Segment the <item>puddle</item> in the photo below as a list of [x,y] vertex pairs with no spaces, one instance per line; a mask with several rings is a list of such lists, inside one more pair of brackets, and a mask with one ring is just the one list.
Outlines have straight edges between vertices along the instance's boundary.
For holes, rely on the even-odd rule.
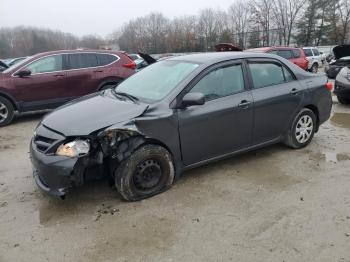
[[323,161],[336,163],[342,161],[350,160],[350,155],[345,153],[327,152],[323,152],[325,153],[321,153],[311,154],[310,157],[311,160],[319,161]]
[[331,123],[337,126],[350,129],[350,114],[344,113],[335,113],[331,119]]

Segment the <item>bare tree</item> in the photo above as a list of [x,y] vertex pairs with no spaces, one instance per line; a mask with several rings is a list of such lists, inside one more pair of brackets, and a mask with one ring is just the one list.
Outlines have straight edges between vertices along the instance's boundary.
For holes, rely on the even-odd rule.
[[232,32],[235,32],[235,35],[237,35],[237,43],[241,48],[245,48],[246,44],[246,33],[250,27],[249,24],[251,17],[251,11],[250,7],[247,2],[246,2],[242,0],[238,0],[231,5],[228,12],[232,26]]
[[350,14],[350,0],[342,0],[342,1],[338,3],[337,7],[339,14],[341,25],[341,29],[340,33],[341,39],[341,44],[345,44],[345,42],[346,42],[349,30]]

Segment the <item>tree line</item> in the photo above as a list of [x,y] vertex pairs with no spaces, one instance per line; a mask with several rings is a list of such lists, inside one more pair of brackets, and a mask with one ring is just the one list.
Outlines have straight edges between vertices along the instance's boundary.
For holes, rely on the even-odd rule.
[[153,53],[211,51],[214,45],[220,42],[233,43],[242,48],[251,48],[276,45],[294,45],[298,46],[321,45],[333,45],[349,43],[350,0],[236,0],[225,10],[209,8],[203,9],[197,15],[178,17],[171,20],[160,13],[152,13],[146,16],[133,19],[125,24],[113,34],[113,39],[119,43],[121,49],[132,52],[141,51]]
[[155,12],[142,17],[135,18],[124,24],[120,28],[104,39],[95,35],[89,35],[81,37],[59,31],[29,27],[0,28],[0,58],[15,57],[31,55],[40,52],[52,50],[84,48],[98,48],[119,45],[120,49],[130,52],[165,53],[170,52],[194,52],[211,51],[216,44],[221,42],[232,43],[244,49],[266,46],[281,45],[311,46],[344,44],[350,42],[350,0],[233,0],[232,5],[225,10],[209,8],[202,9],[197,15],[188,15],[171,19],[167,18],[163,14]]
[[72,34],[59,31],[55,31],[46,29],[41,29],[33,27],[27,27],[19,26],[21,27],[7,28],[0,28],[0,58],[5,58],[27,56],[42,52],[56,50],[83,48],[90,48],[97,49],[106,44],[106,41],[100,37],[93,35],[84,36],[80,38]]

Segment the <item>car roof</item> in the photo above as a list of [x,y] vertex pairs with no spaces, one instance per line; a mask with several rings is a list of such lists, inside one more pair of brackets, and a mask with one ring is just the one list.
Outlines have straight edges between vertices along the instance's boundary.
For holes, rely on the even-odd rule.
[[253,58],[275,58],[273,59],[279,58],[278,56],[271,54],[266,53],[248,52],[213,52],[211,53],[204,53],[187,55],[169,58],[168,57],[167,61],[184,61],[202,64],[211,64],[220,62],[234,59]]
[[60,54],[65,54],[70,53],[68,54],[81,53],[107,53],[118,54],[125,53],[122,51],[107,50],[97,49],[75,49],[73,50],[65,50],[51,51],[40,53],[33,55],[33,57],[40,57],[49,55]]

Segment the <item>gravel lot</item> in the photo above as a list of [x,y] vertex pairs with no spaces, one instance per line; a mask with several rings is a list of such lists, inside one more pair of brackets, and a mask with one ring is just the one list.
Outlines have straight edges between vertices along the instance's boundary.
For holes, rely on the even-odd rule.
[[29,142],[35,127],[43,114],[19,116],[12,125],[0,129],[0,261],[196,261],[326,261],[350,261],[350,106],[346,107],[335,102],[331,120],[323,125],[311,144],[305,149],[294,151],[279,144],[187,172],[174,186],[171,190],[150,199],[134,203],[123,202],[117,193],[104,181],[88,185],[74,191],[64,201],[41,195],[33,181],[28,153]]

